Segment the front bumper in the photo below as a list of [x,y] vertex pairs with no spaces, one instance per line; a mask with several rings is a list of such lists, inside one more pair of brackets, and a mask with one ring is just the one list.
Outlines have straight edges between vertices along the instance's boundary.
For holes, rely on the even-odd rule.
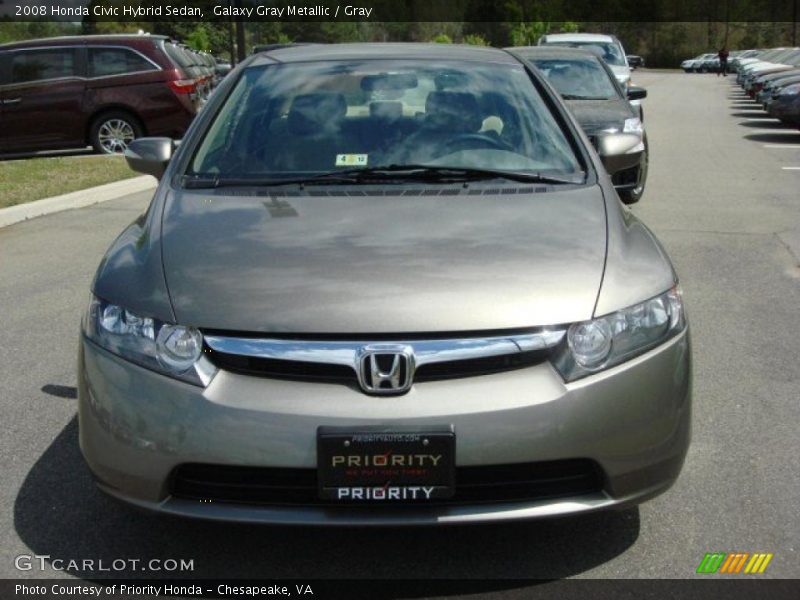
[[[549,363],[491,375],[417,383],[406,396],[373,398],[342,384],[290,382],[219,372],[205,390],[132,365],[82,338],[79,355],[79,417],[81,450],[100,487],[113,496],[140,507],[169,514],[221,520],[297,524],[390,525],[477,522],[555,516],[637,504],[666,490],[678,477],[690,440],[691,368],[688,330],[657,348],[617,367],[567,385]],[[595,461],[602,471],[602,490],[577,496],[470,505],[368,506],[258,505],[199,501],[172,495],[171,478],[177,466],[188,463],[265,467],[316,468],[316,427],[378,425],[401,428],[452,423],[456,433],[456,459],[458,466],[498,465],[581,458]]]

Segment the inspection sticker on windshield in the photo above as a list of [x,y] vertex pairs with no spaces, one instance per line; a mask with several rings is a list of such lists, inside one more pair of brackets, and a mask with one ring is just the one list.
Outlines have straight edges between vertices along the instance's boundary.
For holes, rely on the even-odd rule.
[[343,166],[352,167],[367,166],[368,160],[368,154],[337,154],[336,159],[335,166]]

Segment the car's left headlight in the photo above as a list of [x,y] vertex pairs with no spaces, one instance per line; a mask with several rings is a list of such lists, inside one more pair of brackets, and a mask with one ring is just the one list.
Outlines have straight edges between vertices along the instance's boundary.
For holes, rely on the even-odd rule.
[[82,323],[83,333],[91,341],[110,352],[148,369],[200,386],[208,385],[216,370],[203,356],[203,336],[196,328],[164,323],[149,317],[144,317],[117,305],[92,297]]
[[595,319],[571,325],[552,363],[568,383],[621,363],[647,351],[673,337],[686,328],[681,289],[677,285],[667,292],[641,303]]

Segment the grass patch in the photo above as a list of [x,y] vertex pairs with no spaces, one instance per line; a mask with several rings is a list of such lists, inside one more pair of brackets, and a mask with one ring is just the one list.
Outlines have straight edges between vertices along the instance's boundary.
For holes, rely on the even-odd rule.
[[0,161],[0,208],[7,207],[62,194],[137,176],[127,165],[122,156],[85,156],[42,158],[33,158],[22,160]]

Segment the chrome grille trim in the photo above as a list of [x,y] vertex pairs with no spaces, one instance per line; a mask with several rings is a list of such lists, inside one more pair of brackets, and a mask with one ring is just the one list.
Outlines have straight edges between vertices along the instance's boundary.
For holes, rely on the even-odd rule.
[[[366,346],[379,346],[386,343],[365,339],[361,341],[318,341],[260,338],[249,338],[208,335],[203,340],[214,351],[234,355],[300,362],[341,365],[355,368],[362,349]],[[416,367],[428,364],[514,354],[548,349],[557,345],[564,337],[566,329],[552,329],[530,334],[477,338],[463,338],[403,341],[401,345],[412,347]]]

